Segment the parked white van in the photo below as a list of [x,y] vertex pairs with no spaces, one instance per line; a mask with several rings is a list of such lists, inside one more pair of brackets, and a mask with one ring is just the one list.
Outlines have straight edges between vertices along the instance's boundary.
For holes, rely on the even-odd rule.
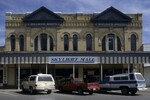
[[29,94],[34,94],[36,92],[44,91],[48,93],[46,94],[50,94],[51,93],[54,88],[55,90],[55,82],[51,74],[39,74],[37,75],[33,75],[29,76],[28,80],[22,82],[21,87],[23,92],[28,91],[31,93]]
[[104,91],[113,90],[121,90],[121,92],[124,96],[125,95],[129,94],[129,92],[134,95],[138,90],[145,90],[146,88],[145,80],[142,75],[143,74],[135,72],[133,73],[128,73],[118,74],[110,76],[106,76],[104,80],[105,81],[102,81],[100,82],[101,90],[106,90]]

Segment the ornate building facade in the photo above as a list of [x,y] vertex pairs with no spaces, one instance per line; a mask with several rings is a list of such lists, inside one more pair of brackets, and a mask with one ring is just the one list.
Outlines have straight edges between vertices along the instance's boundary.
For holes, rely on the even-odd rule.
[[55,13],[44,7],[42,7],[31,13],[21,14],[6,13],[6,31],[5,46],[0,47],[0,66],[1,80],[3,80],[1,83],[2,86],[16,86],[20,87],[20,83],[22,79],[32,74],[43,73],[50,73],[56,78],[60,76],[63,77],[69,77],[71,74],[74,77],[79,77],[87,81],[92,77],[98,80],[102,80],[104,76],[109,75],[120,73],[130,72],[135,71],[143,72],[142,65],[145,62],[149,62],[149,56],[142,52],[142,14],[125,14],[113,7],[109,7],[104,11],[100,13],[93,13],[89,14],[83,13],[68,14],[62,13]]

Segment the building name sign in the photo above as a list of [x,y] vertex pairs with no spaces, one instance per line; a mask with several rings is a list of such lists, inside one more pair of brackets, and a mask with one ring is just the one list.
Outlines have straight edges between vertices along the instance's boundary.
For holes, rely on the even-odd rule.
[[67,56],[63,57],[62,56],[60,57],[49,57],[49,63],[52,64],[97,64],[98,62],[97,61],[97,57],[71,57],[73,56],[65,57]]

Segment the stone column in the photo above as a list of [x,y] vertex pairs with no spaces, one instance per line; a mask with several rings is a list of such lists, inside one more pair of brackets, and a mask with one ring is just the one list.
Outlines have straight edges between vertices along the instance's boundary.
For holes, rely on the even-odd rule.
[[38,35],[38,51],[41,51],[41,46],[40,35]]
[[7,83],[7,65],[5,63],[3,66],[3,84],[6,85]]
[[83,66],[79,65],[77,65],[81,67],[78,67],[78,74],[79,78],[83,79]]
[[47,51],[50,51],[50,39],[48,35],[47,38]]

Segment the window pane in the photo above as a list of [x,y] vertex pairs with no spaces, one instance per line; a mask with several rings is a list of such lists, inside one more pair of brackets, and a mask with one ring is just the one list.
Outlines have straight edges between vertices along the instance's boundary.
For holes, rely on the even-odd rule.
[[38,36],[37,36],[34,41],[34,51],[38,51]]
[[117,37],[117,50],[120,51],[121,51],[121,42],[119,37]]
[[102,51],[106,51],[106,36],[104,36],[102,40]]
[[24,51],[24,36],[22,34],[19,38],[20,51]]
[[109,47],[109,50],[114,50],[115,46],[114,48],[114,34],[110,34],[108,35],[108,39],[109,45],[108,43]]
[[133,33],[131,36],[131,51],[136,51],[136,37]]
[[11,51],[15,51],[15,36],[13,35],[12,34],[10,38],[11,46]]
[[40,37],[41,41],[41,50],[43,51],[47,51],[47,34],[43,34],[39,35],[42,37]]
[[53,51],[53,45],[54,47],[53,43],[53,39],[50,35],[49,39],[50,37],[50,51]]
[[69,40],[68,35],[64,35],[64,51],[68,51],[69,49]]
[[76,34],[74,35],[73,36],[73,50],[76,51],[77,51],[78,45],[78,38]]
[[86,37],[86,50],[88,51],[92,51],[92,36],[89,34],[87,34]]

